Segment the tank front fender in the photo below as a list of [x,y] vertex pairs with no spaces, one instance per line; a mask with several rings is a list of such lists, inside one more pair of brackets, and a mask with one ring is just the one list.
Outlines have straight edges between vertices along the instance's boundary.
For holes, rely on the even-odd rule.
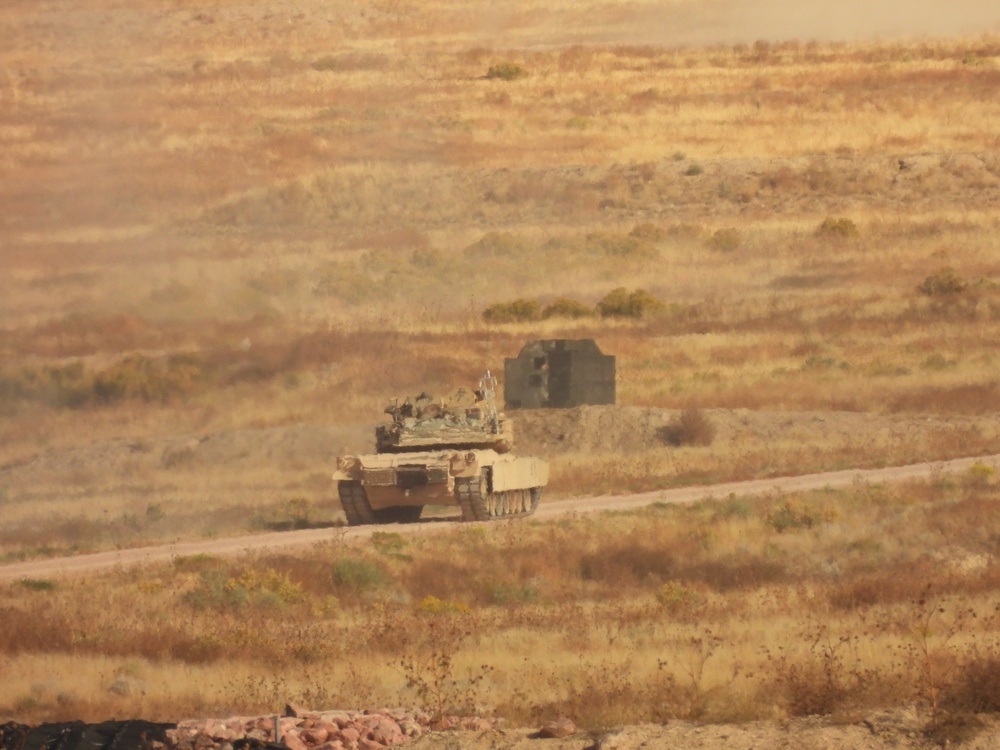
[[337,467],[332,477],[334,481],[357,481],[361,479],[362,475],[362,462],[356,457],[348,456],[346,457],[338,457],[336,465]]

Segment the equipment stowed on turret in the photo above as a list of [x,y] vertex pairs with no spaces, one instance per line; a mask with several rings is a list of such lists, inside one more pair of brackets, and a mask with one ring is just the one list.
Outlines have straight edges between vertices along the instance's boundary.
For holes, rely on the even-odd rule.
[[369,523],[412,522],[418,520],[425,505],[458,505],[466,521],[484,521],[527,516],[535,511],[548,476],[548,463],[541,458],[515,456],[509,452],[513,446],[512,424],[495,407],[496,378],[487,371],[475,392],[460,388],[449,399],[437,400],[425,393],[401,404],[395,400],[385,410],[392,420],[376,427],[376,454],[339,457],[335,474],[341,503],[350,526]]

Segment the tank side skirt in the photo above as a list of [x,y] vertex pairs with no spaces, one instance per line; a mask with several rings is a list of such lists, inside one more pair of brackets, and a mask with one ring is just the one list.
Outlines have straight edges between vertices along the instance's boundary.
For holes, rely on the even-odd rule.
[[463,520],[470,521],[484,521],[501,520],[529,516],[536,510],[541,496],[541,487],[514,489],[496,492],[490,490],[489,469],[484,469],[479,477],[460,477],[455,479],[455,496],[462,510]]

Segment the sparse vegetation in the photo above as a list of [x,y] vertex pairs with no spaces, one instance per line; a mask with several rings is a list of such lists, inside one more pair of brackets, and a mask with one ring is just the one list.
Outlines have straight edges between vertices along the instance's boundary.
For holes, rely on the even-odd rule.
[[708,243],[711,249],[722,252],[732,252],[739,248],[742,241],[741,235],[737,229],[733,228],[723,228],[715,231],[710,238]]
[[590,317],[594,315],[594,308],[577,300],[564,297],[560,297],[555,300],[544,307],[542,311],[542,317],[546,319],[556,317],[570,319],[578,319]]
[[856,225],[851,219],[844,217],[836,218],[827,216],[817,229],[817,234],[824,237],[839,238],[845,238],[856,237],[859,233]]
[[497,79],[507,81],[512,81],[527,77],[528,73],[526,69],[520,64],[511,62],[502,62],[491,65],[487,72],[486,77],[490,79]]
[[597,303],[597,310],[602,318],[633,318],[638,319],[655,314],[664,308],[664,304],[645,289],[637,289],[630,292],[623,286],[610,292]]
[[[209,698],[175,689],[166,677],[178,666],[241,713],[263,712],[274,688],[283,700],[387,704],[397,693],[400,675],[414,699],[432,711],[471,710],[472,703],[487,700],[513,722],[533,722],[566,710],[586,726],[683,718],[722,720],[740,695],[741,719],[833,713],[918,704],[939,707],[927,715],[928,732],[960,733],[947,717],[998,712],[995,689],[998,580],[995,569],[974,551],[998,534],[996,516],[982,511],[998,500],[996,485],[929,481],[894,487],[872,487],[769,498],[735,498],[542,523],[448,530],[402,538],[394,534],[317,548],[305,556],[274,555],[238,560],[179,558],[173,565],[99,575],[84,587],[5,586],[0,621],[0,657],[17,671],[71,650],[80,664],[139,664],[154,715],[203,712]],[[103,675],[84,669],[71,683],[60,684],[65,706],[44,694],[19,708],[25,716],[98,716],[126,703],[128,696],[105,690],[97,702],[86,702]],[[321,687],[311,676],[347,664],[362,678]],[[282,684],[247,687],[263,659]],[[523,660],[527,622],[534,649],[544,650],[548,659]],[[596,673],[609,678],[598,692],[582,691]],[[11,695],[28,692],[16,671]],[[950,550],[945,558],[928,559],[928,550]],[[182,611],[184,627],[174,617],[151,614]],[[746,641],[746,629],[766,635]]]
[[501,323],[524,322],[537,320],[543,315],[538,302],[532,300],[520,299],[505,303],[496,303],[483,311],[483,320],[489,323]]
[[661,438],[667,443],[674,446],[690,445],[695,446],[708,446],[713,442],[716,430],[709,417],[700,409],[686,409],[660,430]]
[[950,267],[945,267],[926,278],[918,287],[919,293],[932,297],[947,297],[959,294],[966,289],[967,284],[958,277],[954,269]]
[[[297,16],[290,36],[282,8],[241,3],[209,15],[185,0],[164,6],[96,0],[85,7],[108,52],[97,56],[78,18],[37,3],[7,3],[0,28],[0,231],[0,560],[11,561],[279,528],[332,525],[340,519],[328,474],[337,451],[362,446],[385,397],[470,384],[532,337],[595,337],[617,359],[620,408],[680,412],[675,431],[655,433],[655,414],[626,462],[616,433],[554,452],[550,498],[998,452],[995,328],[1000,312],[996,265],[996,34],[903,43],[748,42],[704,49],[565,42],[636,20],[639,6],[596,4],[534,8],[514,1],[499,54],[492,26],[457,4],[330,8]],[[566,713],[591,726],[686,717],[718,721],[905,705],[927,707],[929,740],[956,743],[975,732],[976,712],[997,712],[997,481],[986,464],[945,482],[754,500],[736,497],[690,507],[447,533],[433,543],[385,537],[258,559],[179,558],[170,566],[93,577],[72,586],[42,578],[4,583],[0,617],[0,710],[23,720],[125,716],[139,700],[110,690],[124,670],[145,674],[144,717],[268,710],[296,697],[321,706],[397,705],[400,695],[443,706],[475,694],[515,722]],[[468,632],[446,653],[414,635],[433,622]],[[766,435],[739,421],[753,414],[774,422]],[[60,675],[58,686],[36,688],[37,673]],[[839,430],[820,427],[846,414],[860,417]],[[155,51],[136,29],[157,28]],[[706,413],[731,415],[715,430]],[[524,663],[526,650],[552,657]]]

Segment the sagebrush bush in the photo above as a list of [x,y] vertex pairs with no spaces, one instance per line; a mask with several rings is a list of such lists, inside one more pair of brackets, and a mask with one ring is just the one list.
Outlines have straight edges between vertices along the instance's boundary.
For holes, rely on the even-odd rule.
[[316,59],[310,65],[314,70],[322,72],[335,71],[340,67],[336,58],[332,55],[326,55]]
[[355,592],[361,592],[382,587],[388,584],[389,578],[385,569],[379,564],[362,559],[345,558],[335,561],[332,567],[332,578],[340,587]]
[[[175,354],[161,359],[132,353],[98,371],[90,371],[79,361],[57,366],[28,367],[0,375],[0,401],[41,403],[56,408],[68,408],[75,409],[92,405],[107,406],[124,401],[137,401],[151,403],[166,403],[178,397],[192,394],[204,386],[219,383],[212,376],[210,364],[202,356],[191,354]],[[226,377],[239,380],[244,373],[227,373]]]
[[658,225],[653,223],[646,222],[635,225],[629,233],[630,236],[654,242],[658,242],[664,239],[668,236],[668,232]]
[[809,529],[821,524],[832,521],[836,518],[835,512],[829,509],[805,503],[797,499],[787,499],[776,503],[768,512],[766,522],[776,531],[780,533],[791,530]]
[[944,267],[929,276],[917,287],[920,293],[931,297],[957,295],[966,289],[967,283],[960,279],[952,267]]
[[742,241],[741,233],[736,228],[722,228],[715,231],[708,241],[709,247],[714,250],[722,252],[732,252],[739,248]]
[[705,598],[700,592],[678,581],[669,581],[661,586],[655,593],[656,600],[669,613],[676,616],[687,613],[700,607],[704,604]]
[[527,70],[519,64],[511,62],[502,62],[491,65],[488,70],[486,76],[489,79],[495,79],[507,81],[517,80],[526,77],[528,74]]
[[611,291],[596,305],[600,316],[606,318],[642,318],[660,311],[664,308],[664,304],[646,290],[639,289],[629,292],[624,286]]
[[496,303],[485,309],[482,314],[483,321],[490,323],[507,323],[536,321],[542,317],[542,312],[537,301],[525,299],[520,299],[504,303]]
[[710,446],[716,436],[716,429],[710,418],[701,409],[686,409],[659,430],[661,439],[668,444],[676,446],[690,445],[697,446]]
[[842,217],[836,218],[827,216],[821,223],[816,230],[818,235],[825,237],[836,238],[846,238],[858,236],[859,232],[857,226],[851,219]]
[[24,588],[33,591],[53,591],[58,588],[58,584],[54,581],[50,579],[42,579],[24,578],[19,581],[19,584]]
[[579,301],[570,298],[560,297],[544,307],[541,313],[541,317],[545,319],[556,317],[575,319],[590,317],[594,315],[594,308]]
[[606,232],[593,232],[586,235],[585,248],[589,252],[612,258],[639,258],[649,259],[657,257],[658,253],[654,245],[648,239],[631,233],[627,235],[618,233]]
[[480,239],[466,247],[463,252],[466,258],[473,260],[515,258],[521,256],[530,249],[527,243],[522,239],[509,232],[490,231],[483,235]]

